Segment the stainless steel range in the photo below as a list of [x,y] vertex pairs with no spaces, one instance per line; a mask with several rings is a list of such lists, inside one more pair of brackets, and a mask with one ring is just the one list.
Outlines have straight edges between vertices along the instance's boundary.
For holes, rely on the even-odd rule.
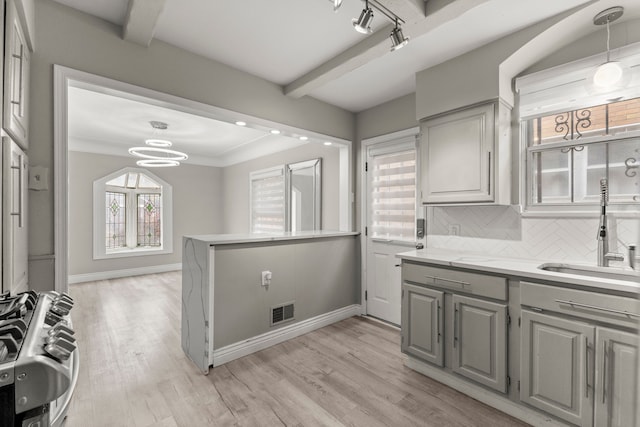
[[45,427],[62,425],[78,375],[78,351],[69,313],[73,305],[73,300],[69,295],[55,292],[41,293],[30,291],[14,296],[0,295],[0,426]]

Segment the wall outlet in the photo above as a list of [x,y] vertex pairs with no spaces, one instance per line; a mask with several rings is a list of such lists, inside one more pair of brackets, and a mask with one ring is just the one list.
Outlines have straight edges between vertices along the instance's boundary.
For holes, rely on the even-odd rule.
[[448,227],[448,234],[452,236],[459,236],[460,234],[460,225],[458,224],[450,224]]
[[272,272],[270,271],[262,271],[261,276],[261,286],[266,287],[270,285],[271,284],[272,276]]

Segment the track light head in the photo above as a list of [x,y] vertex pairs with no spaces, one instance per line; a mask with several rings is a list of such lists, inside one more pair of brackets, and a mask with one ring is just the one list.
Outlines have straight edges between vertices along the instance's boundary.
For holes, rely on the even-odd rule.
[[372,21],[374,16],[373,14],[373,10],[367,6],[362,11],[358,19],[353,18],[352,23],[356,31],[363,34],[371,34],[372,32],[370,25]]
[[333,8],[334,12],[337,12],[340,7],[342,6],[343,0],[328,0],[333,3]]
[[390,36],[392,43],[391,52],[395,51],[407,45],[409,40],[408,36],[406,39],[403,35],[401,27],[398,26],[396,21],[396,26],[391,32]]

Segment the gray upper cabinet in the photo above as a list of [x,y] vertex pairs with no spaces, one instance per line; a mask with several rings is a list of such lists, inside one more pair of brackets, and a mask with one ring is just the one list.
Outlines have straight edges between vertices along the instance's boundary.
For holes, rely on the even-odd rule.
[[507,308],[505,304],[499,304],[454,294],[452,298],[453,304],[453,352],[452,371],[504,393],[507,389]]
[[497,102],[491,102],[427,119],[421,122],[422,188],[422,203],[432,205],[463,204],[510,204],[510,196],[510,112],[506,106]]
[[401,348],[403,352],[440,366],[444,365],[443,357],[444,353],[443,320],[444,293],[439,291],[404,283],[402,287],[402,340]]
[[28,149],[28,116],[29,86],[30,53],[22,23],[19,18],[14,1],[10,0],[6,4],[5,34],[4,81],[3,129],[24,149]]
[[523,310],[522,314],[521,381],[520,398],[524,402],[576,425],[583,426],[591,426],[593,419],[592,403],[594,391],[592,369],[594,361],[594,349],[595,327],[585,323]]
[[636,413],[636,408],[638,393],[638,339],[637,335],[612,329],[598,327],[596,331],[596,369],[595,374],[596,378],[595,409],[595,426],[619,427],[630,426],[637,426]]

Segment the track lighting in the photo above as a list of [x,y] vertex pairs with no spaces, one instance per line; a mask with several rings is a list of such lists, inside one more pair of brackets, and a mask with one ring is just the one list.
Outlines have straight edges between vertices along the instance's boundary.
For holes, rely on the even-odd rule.
[[336,11],[342,6],[343,0],[328,0],[333,3],[333,8],[334,12],[338,12]]
[[368,0],[365,0],[365,7],[362,11],[358,19],[353,18],[352,23],[356,31],[365,34],[371,34],[372,32],[370,25],[372,21],[374,16],[373,11],[368,4]]
[[620,6],[616,6],[605,10],[597,14],[593,19],[594,25],[606,25],[607,33],[607,51],[606,62],[598,66],[592,74],[593,91],[597,92],[604,92],[623,87],[626,83],[626,81],[630,75],[629,71],[620,61],[610,61],[610,24],[622,16],[624,8]]
[[390,36],[392,43],[391,52],[395,51],[407,45],[410,38],[405,38],[403,35],[402,30],[398,23],[397,18],[395,23],[395,27],[391,32]]
[[353,19],[352,23],[356,31],[365,34],[371,34],[372,30],[370,26],[373,19],[373,8],[379,11],[393,22],[395,23],[395,28],[391,31],[390,36],[392,43],[391,51],[397,50],[407,45],[409,38],[403,35],[399,22],[405,23],[405,22],[377,0],[371,0],[372,7],[369,7],[369,0],[365,0],[365,7],[362,11],[358,19]]

